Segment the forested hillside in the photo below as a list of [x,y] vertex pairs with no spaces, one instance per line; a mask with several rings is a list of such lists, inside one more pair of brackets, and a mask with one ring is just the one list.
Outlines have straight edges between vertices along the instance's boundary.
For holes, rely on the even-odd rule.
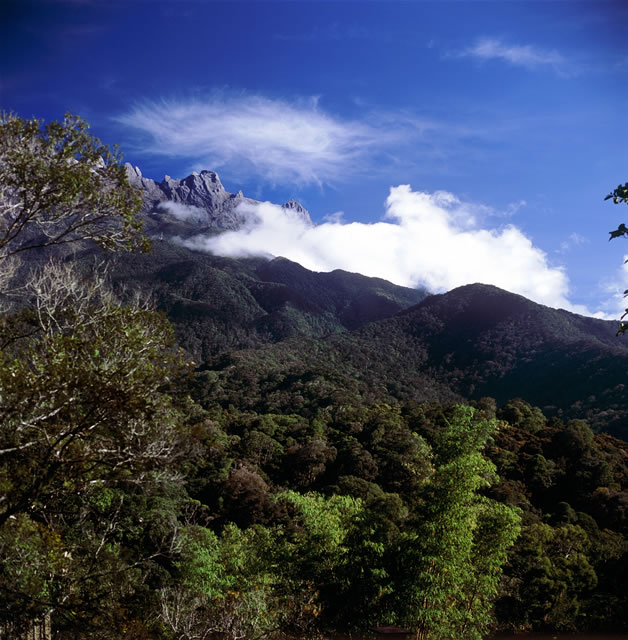
[[[356,328],[374,320],[385,318],[424,299],[428,292],[398,286],[377,278],[371,278],[338,270],[330,273],[315,273],[281,257],[270,261],[266,258],[230,259],[194,251],[170,242],[154,241],[151,254],[117,256],[112,271],[113,282],[132,291],[142,291],[153,298],[158,308],[165,311],[174,324],[179,342],[195,359],[203,361],[213,356],[235,350],[276,342],[292,336],[319,337]],[[89,259],[93,252],[85,252],[82,260]]]
[[[57,638],[184,640],[215,637],[258,638],[288,632],[303,636],[330,631],[365,630],[376,624],[406,625],[422,639],[480,639],[496,628],[520,630],[628,630],[628,445],[609,433],[625,435],[626,402],[623,387],[628,354],[611,324],[550,309],[492,287],[471,284],[438,297],[347,272],[314,273],[284,259],[228,259],[194,252],[156,231],[177,228],[176,221],[150,218],[152,208],[130,184],[120,158],[93,138],[79,117],[47,125],[10,116],[0,121],[0,637],[13,638],[47,618]],[[146,249],[141,222],[151,228],[153,253],[127,253],[127,249]]]
[[231,353],[209,360],[206,366],[207,394],[230,401],[243,394],[249,407],[259,410],[288,410],[297,394],[299,405],[311,411],[342,395],[390,403],[475,400],[492,396],[500,405],[517,396],[541,407],[550,416],[587,419],[592,428],[626,438],[626,414],[628,399],[623,382],[628,366],[628,348],[616,334],[617,324],[585,317],[535,304],[524,298],[486,285],[469,285],[439,296],[430,296],[422,302],[390,318],[371,323],[351,333],[334,334],[322,339],[295,338],[252,350]]

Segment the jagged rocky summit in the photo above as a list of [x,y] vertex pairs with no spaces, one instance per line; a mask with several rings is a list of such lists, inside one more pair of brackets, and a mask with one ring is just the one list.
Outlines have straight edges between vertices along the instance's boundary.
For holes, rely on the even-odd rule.
[[[172,222],[172,218],[190,225],[219,230],[238,230],[247,222],[246,209],[239,206],[244,203],[255,205],[258,201],[245,197],[241,191],[234,194],[227,192],[224,188],[217,173],[205,169],[199,173],[195,172],[183,179],[174,179],[167,175],[160,183],[143,176],[139,168],[127,163],[125,165],[129,182],[140,189],[143,202],[142,211],[146,218],[154,223],[165,223]],[[309,225],[313,224],[306,209],[296,201],[291,200],[281,206],[290,214],[299,216]]]

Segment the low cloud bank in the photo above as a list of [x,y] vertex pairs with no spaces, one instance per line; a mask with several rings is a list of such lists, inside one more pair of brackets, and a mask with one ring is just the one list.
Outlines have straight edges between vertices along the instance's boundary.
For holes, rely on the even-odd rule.
[[180,220],[202,223],[208,223],[208,214],[204,209],[194,206],[168,201],[159,204],[157,209],[170,214]]
[[591,315],[587,309],[568,301],[569,283],[564,268],[551,266],[545,253],[513,224],[497,229],[480,229],[476,214],[483,207],[462,202],[453,194],[441,191],[430,193],[411,190],[409,184],[390,188],[384,220],[374,223],[342,222],[340,217],[311,228],[296,215],[270,203],[239,205],[250,222],[242,229],[211,237],[197,236],[185,242],[192,248],[230,257],[259,256],[283,256],[315,271],[345,270],[383,278],[398,284],[412,287],[423,286],[434,292],[442,292],[466,284],[478,282],[492,284],[546,305]]

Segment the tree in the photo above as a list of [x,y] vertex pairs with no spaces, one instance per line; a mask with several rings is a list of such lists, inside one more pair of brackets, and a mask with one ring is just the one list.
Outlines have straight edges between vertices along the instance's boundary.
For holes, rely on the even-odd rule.
[[288,628],[302,636],[310,631],[329,602],[329,590],[338,580],[343,565],[354,561],[346,542],[349,531],[362,508],[361,501],[345,496],[326,497],[315,493],[300,494],[293,491],[281,491],[274,498],[292,514],[291,526],[264,527],[257,525],[242,530],[232,523],[227,525],[220,536],[203,527],[191,527],[186,531],[184,548],[179,566],[182,579],[176,585],[160,591],[161,607],[159,618],[176,637],[187,640],[202,639],[219,635],[229,638],[262,637]]
[[139,637],[144,610],[179,553],[179,516],[187,500],[180,482],[185,466],[192,461],[187,399],[171,392],[187,368],[166,318],[143,305],[123,306],[108,287],[106,276],[98,266],[87,268],[51,260],[42,268],[24,268],[16,290],[6,291],[20,255],[48,247],[90,240],[108,249],[142,246],[136,194],[128,184],[119,158],[88,133],[85,121],[71,116],[42,128],[39,122],[5,115],[0,122],[0,273],[0,293],[12,293],[0,313],[0,625],[11,624],[10,632],[17,635],[44,615],[52,613],[56,631],[80,629],[81,637]]
[[172,398],[168,389],[187,368],[174,343],[172,329],[163,316],[142,308],[121,306],[100,291],[70,284],[62,288],[53,277],[60,303],[43,305],[46,291],[43,287],[34,306],[3,318],[5,327],[20,326],[23,337],[12,340],[0,352],[0,548],[3,568],[0,572],[0,619],[28,621],[48,611],[55,611],[57,626],[77,619],[96,625],[110,624],[108,612],[121,618],[119,607],[156,568],[156,561],[176,554],[177,512],[186,497],[176,490],[189,449],[184,404]]
[[[624,203],[628,204],[628,182],[623,185],[620,185],[613,191],[606,196],[605,200],[611,199],[614,204]],[[609,241],[616,238],[628,236],[628,229],[624,223],[621,223],[617,229],[609,232]],[[628,329],[628,324],[621,321],[616,335],[623,335]],[[623,320],[628,314],[628,310],[627,308],[621,318]],[[624,297],[628,295],[628,289],[624,293]]]
[[494,465],[482,456],[482,452],[488,440],[497,431],[498,423],[494,420],[474,419],[474,410],[468,407],[457,407],[442,429],[435,434],[433,445],[433,473],[422,496],[423,502],[405,534],[398,542],[398,567],[394,573],[400,576],[393,593],[399,601],[398,610],[405,611],[405,623],[417,629],[417,638],[443,639],[452,638],[479,640],[487,633],[492,617],[491,613],[507,552],[517,538],[520,528],[520,516],[518,510],[482,496],[480,491],[497,480]]
[[579,630],[586,624],[586,613],[581,610],[585,599],[597,582],[597,576],[589,561],[588,552],[591,544],[585,531],[579,525],[565,524],[555,528],[545,523],[534,523],[524,529],[509,562],[510,583],[516,585],[516,605],[521,622],[532,626],[574,631]]
[[30,249],[72,243],[82,240],[91,240],[108,249],[146,247],[146,241],[141,234],[141,223],[137,215],[142,201],[129,183],[117,149],[112,150],[90,134],[88,124],[80,117],[67,114],[62,122],[52,122],[44,126],[37,119],[29,120],[6,114],[0,116],[0,268],[6,258]]

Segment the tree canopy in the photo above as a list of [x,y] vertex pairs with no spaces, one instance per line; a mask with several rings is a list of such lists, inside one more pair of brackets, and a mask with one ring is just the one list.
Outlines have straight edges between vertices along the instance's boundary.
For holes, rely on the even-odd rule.
[[88,124],[80,117],[67,114],[62,122],[52,122],[44,125],[36,119],[26,120],[10,114],[0,116],[0,259],[34,248],[72,243],[85,238],[109,249],[130,248],[147,245],[141,233],[141,223],[137,215],[141,202],[138,195],[128,182],[119,152],[111,149],[89,133]]
[[191,459],[183,405],[169,390],[187,368],[166,319],[143,305],[122,305],[113,293],[101,268],[63,262],[53,256],[46,262],[22,259],[48,247],[90,240],[109,250],[145,246],[137,213],[139,198],[127,181],[119,156],[89,134],[86,122],[69,114],[64,120],[43,126],[37,121],[3,115],[0,123],[0,333],[0,630],[16,635],[47,614],[54,614],[55,629],[114,630],[140,617],[147,601],[146,581],[161,581],[164,563],[178,554],[177,519],[186,499],[180,481],[183,468]]

